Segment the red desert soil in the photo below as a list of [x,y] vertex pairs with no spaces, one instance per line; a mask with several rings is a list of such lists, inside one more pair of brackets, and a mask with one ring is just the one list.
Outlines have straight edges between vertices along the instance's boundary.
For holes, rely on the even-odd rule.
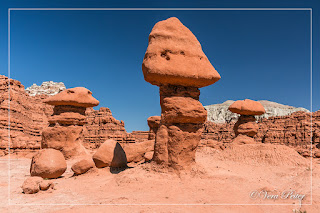
[[[313,205],[300,205],[300,199],[251,199],[250,195],[252,191],[269,191],[269,195],[276,195],[287,190],[293,190],[301,195],[305,194],[301,204],[309,204],[311,200],[311,180],[310,159],[304,158],[291,148],[282,145],[260,144],[249,144],[239,146],[235,145],[224,150],[218,150],[207,147],[199,148],[196,154],[196,164],[190,173],[178,175],[173,173],[165,173],[148,163],[137,165],[123,171],[112,171],[108,168],[90,170],[88,173],[78,176],[72,176],[71,166],[73,162],[69,159],[67,172],[61,178],[53,179],[56,190],[49,191],[41,191],[36,194],[22,194],[21,184],[29,175],[30,159],[18,157],[11,155],[10,168],[10,206],[8,206],[8,158],[0,158],[1,175],[0,180],[0,197],[1,203],[0,212],[59,212],[63,213],[70,212],[291,212],[295,209],[310,212],[319,212],[320,202],[320,163],[319,159],[313,159],[312,169],[313,173],[312,180]],[[270,205],[250,205],[252,204],[272,204]]]

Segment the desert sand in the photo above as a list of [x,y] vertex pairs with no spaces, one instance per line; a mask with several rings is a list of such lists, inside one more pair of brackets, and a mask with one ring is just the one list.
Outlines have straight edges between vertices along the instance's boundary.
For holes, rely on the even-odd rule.
[[[182,173],[168,173],[152,163],[143,163],[134,165],[124,170],[112,170],[108,167],[101,169],[95,168],[80,176],[74,176],[71,170],[72,160],[68,160],[68,168],[62,177],[54,180],[56,190],[42,191],[36,194],[22,194],[21,184],[29,175],[30,159],[12,155],[9,162],[7,158],[1,158],[1,175],[0,179],[1,201],[1,212],[289,212],[298,211],[317,212],[320,205],[320,173],[319,160],[313,158],[312,167],[312,205],[308,205],[311,201],[311,160],[304,158],[292,149],[281,145],[248,145],[234,146],[223,150],[219,150],[207,147],[199,148],[196,153],[196,164],[190,172]],[[264,192],[260,193],[261,198],[255,198],[253,191],[267,191],[270,196],[266,199]],[[285,192],[285,197],[276,199],[273,195],[278,195]],[[8,163],[10,163],[10,183],[8,181]],[[8,191],[9,183],[10,201],[11,206],[8,206]],[[285,191],[295,191],[288,198]]]

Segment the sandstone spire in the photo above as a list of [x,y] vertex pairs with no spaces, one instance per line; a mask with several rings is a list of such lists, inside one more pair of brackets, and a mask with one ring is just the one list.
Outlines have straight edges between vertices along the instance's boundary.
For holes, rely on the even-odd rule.
[[160,87],[160,103],[162,111],[160,125],[156,133],[155,146],[153,161],[159,164],[165,165],[178,170],[190,168],[195,161],[195,151],[200,141],[204,123],[207,117],[207,112],[199,101],[200,90],[198,88],[210,85],[214,83],[220,79],[220,75],[213,67],[203,52],[199,42],[189,29],[182,24],[177,18],[170,18],[156,23],[149,36],[149,44],[143,61],[142,68],[145,80],[150,83]]

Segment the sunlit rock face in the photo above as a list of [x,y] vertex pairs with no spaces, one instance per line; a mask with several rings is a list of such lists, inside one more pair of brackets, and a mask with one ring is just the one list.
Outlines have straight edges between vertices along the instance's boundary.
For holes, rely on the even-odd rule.
[[145,80],[151,84],[159,86],[160,92],[161,118],[158,130],[156,131],[153,161],[158,164],[166,166],[175,170],[181,170],[190,169],[195,161],[195,155],[196,149],[200,141],[204,123],[207,117],[207,112],[199,101],[200,92],[199,88],[213,84],[220,79],[220,75],[211,64],[202,50],[200,43],[190,30],[181,23],[177,18],[173,17],[155,24],[149,36],[149,43],[143,60],[142,69]]

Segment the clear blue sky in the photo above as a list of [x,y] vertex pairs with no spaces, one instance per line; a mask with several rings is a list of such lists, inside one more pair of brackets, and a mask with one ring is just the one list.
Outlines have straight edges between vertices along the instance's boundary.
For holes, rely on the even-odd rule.
[[[67,88],[82,86],[90,89],[100,102],[100,106],[109,107],[116,119],[124,121],[127,131],[138,130],[148,130],[146,119],[153,115],[160,115],[159,95],[158,88],[144,81],[141,66],[148,43],[148,36],[155,23],[173,16],[177,17],[193,32],[200,42],[205,53],[221,76],[221,80],[215,84],[201,89],[200,101],[205,105],[221,103],[227,100],[235,100],[249,98],[255,100],[269,100],[284,104],[310,109],[310,11],[11,11],[11,78],[19,80],[27,87],[35,83],[39,85],[44,81],[63,81]],[[41,7],[51,8],[72,7],[100,7],[109,8],[132,7],[136,8],[143,7],[196,7],[243,8],[252,7],[313,8],[313,111],[320,110],[320,90],[319,37],[320,19],[319,12],[320,6],[319,1],[284,0],[274,1],[185,1],[123,1],[26,1],[0,1],[0,66],[1,74],[8,75],[7,66],[7,14],[8,8]]]

